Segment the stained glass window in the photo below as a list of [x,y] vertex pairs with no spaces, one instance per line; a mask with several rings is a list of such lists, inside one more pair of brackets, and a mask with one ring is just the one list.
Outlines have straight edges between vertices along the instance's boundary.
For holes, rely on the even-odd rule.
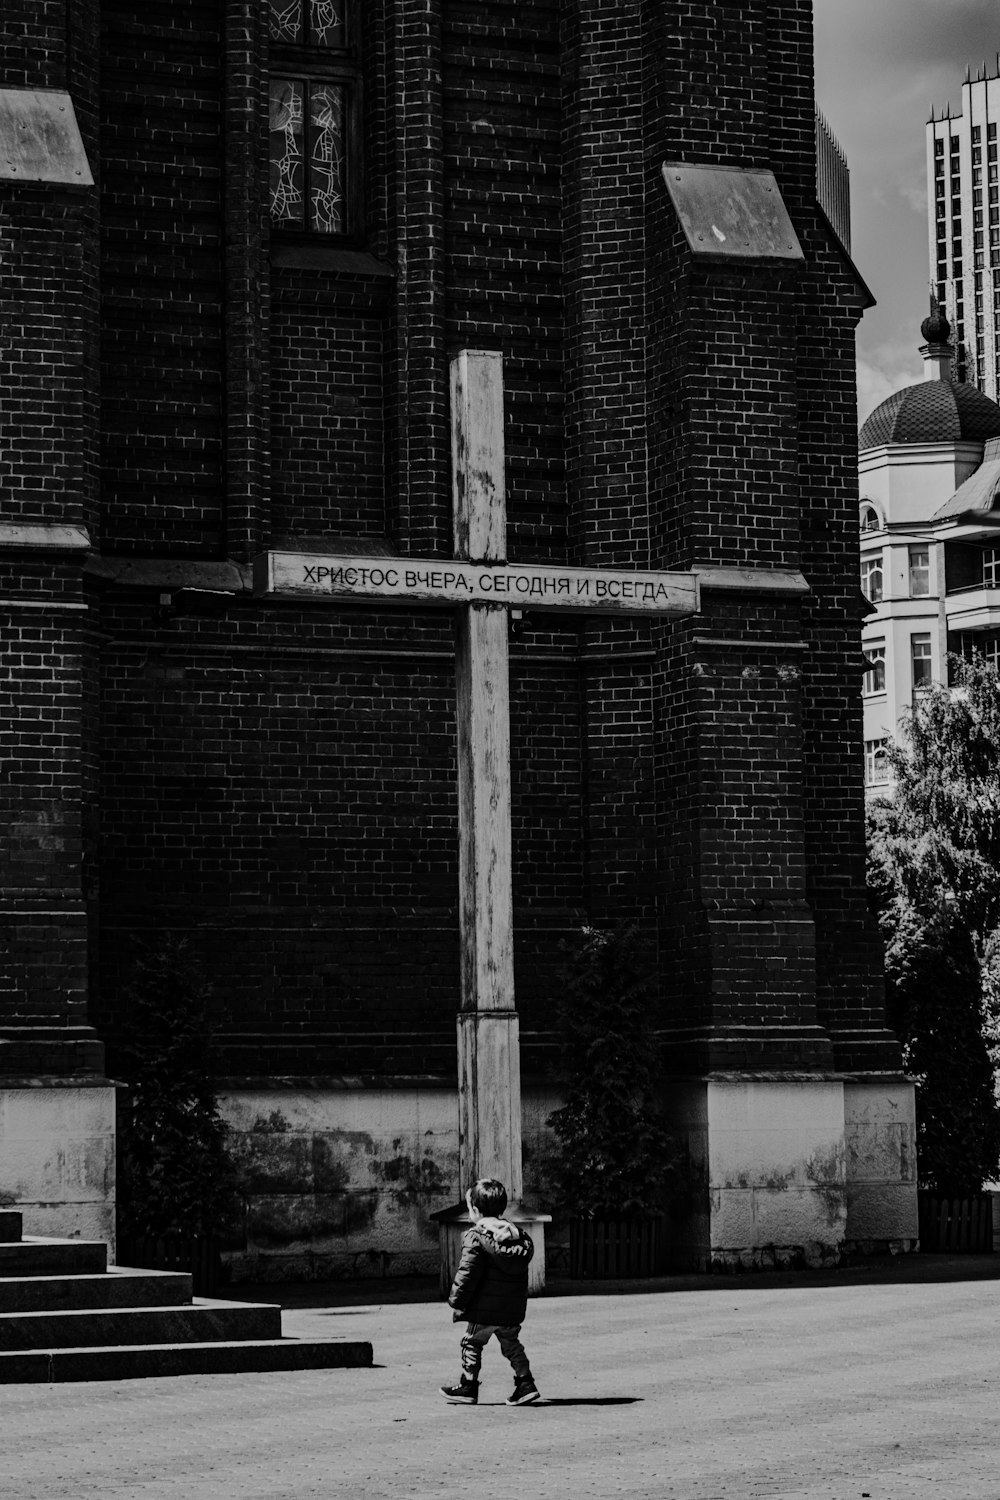
[[276,225],[320,233],[340,235],[357,231],[358,163],[347,156],[360,146],[359,117],[360,64],[352,49],[357,39],[352,21],[355,0],[268,0],[275,73],[270,86],[270,177],[272,218]]
[[270,32],[273,40],[296,45],[306,45],[320,48],[343,49],[347,43],[345,20],[345,0],[269,0]]
[[342,86],[315,82],[310,87],[309,175],[309,205],[310,227],[320,231],[338,233],[344,231],[344,90]]
[[303,133],[303,101],[304,85],[300,82],[275,79],[270,84],[270,189],[272,218],[280,222],[304,223],[305,207]]
[[345,227],[345,89],[342,85],[312,80],[273,79],[270,90],[270,122],[271,160],[270,179],[272,219],[282,223],[291,223],[324,233],[344,233]]
[[330,48],[343,48],[346,43],[344,4],[339,0],[309,0],[309,39],[312,45]]
[[302,0],[270,0],[270,34],[274,40],[295,43],[302,42]]

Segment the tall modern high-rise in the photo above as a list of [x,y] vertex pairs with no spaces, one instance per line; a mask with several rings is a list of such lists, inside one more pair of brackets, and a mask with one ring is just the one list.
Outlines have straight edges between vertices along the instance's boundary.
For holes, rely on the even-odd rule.
[[998,179],[998,123],[1000,119],[1000,57],[996,71],[967,78],[961,89],[962,111],[931,118],[927,126],[928,213],[931,288],[954,331],[953,377],[973,383],[993,399],[998,397],[998,355],[1000,351],[1000,183]]

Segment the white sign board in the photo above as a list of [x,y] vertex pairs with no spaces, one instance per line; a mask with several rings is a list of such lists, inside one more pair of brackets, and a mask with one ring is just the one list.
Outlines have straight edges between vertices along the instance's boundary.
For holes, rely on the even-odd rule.
[[606,568],[592,569],[542,565],[480,564],[457,561],[383,557],[321,556],[289,552],[271,552],[257,559],[255,566],[255,593],[367,603],[431,604],[438,605],[500,604],[524,610],[658,616],[689,615],[699,610],[698,581],[691,573],[639,572]]

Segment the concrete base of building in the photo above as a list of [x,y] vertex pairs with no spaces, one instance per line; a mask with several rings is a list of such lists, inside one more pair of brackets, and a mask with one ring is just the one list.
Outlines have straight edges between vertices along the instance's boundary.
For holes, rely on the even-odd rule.
[[[678,1139],[689,1152],[694,1179],[690,1212],[671,1220],[668,1231],[670,1268],[742,1269],[834,1264],[848,1255],[915,1249],[918,1235],[913,1085],[901,1076],[727,1074],[671,1082],[668,1092]],[[459,1200],[457,1091],[444,1085],[362,1086],[357,1081],[291,1081],[227,1089],[220,1103],[249,1189],[246,1245],[227,1254],[234,1281],[290,1281],[437,1274],[441,1265],[439,1226],[431,1217]],[[4,1080],[0,1088],[0,1204],[20,1209],[28,1234],[100,1240],[114,1246],[115,1090],[105,1080]],[[523,1129],[526,1201],[547,1203],[546,1161],[555,1143],[546,1121],[560,1101],[554,1090],[535,1086],[523,1090]],[[544,1277],[546,1237],[557,1257],[565,1227],[538,1215],[528,1228],[536,1243],[536,1280]],[[455,1224],[456,1245],[465,1226]]]
[[[438,1274],[440,1263],[439,1228],[432,1216],[460,1201],[457,1090],[444,1084],[361,1083],[330,1080],[298,1080],[227,1088],[219,1101],[248,1189],[246,1248],[226,1253],[234,1281],[293,1281]],[[553,1090],[528,1086],[522,1090],[522,1132],[526,1197],[543,1202],[539,1172],[552,1140],[545,1121],[560,1102]],[[544,1240],[535,1243],[540,1275],[544,1273]]]
[[25,1234],[103,1242],[114,1255],[115,1229],[115,1088],[105,1080],[42,1078],[0,1081],[0,1206],[15,1208],[22,1214]]
[[759,1269],[793,1265],[820,1266],[836,1264],[848,1253],[916,1249],[918,1235],[913,1083],[902,1077],[790,1074],[723,1074],[672,1084],[669,1094],[675,1127],[689,1154],[693,1178],[691,1211],[671,1228],[671,1260],[677,1268]]

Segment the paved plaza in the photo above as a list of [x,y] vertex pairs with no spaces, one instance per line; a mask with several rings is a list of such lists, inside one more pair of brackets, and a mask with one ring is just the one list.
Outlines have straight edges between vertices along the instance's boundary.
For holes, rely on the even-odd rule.
[[531,1304],[524,1337],[545,1402],[516,1410],[503,1404],[512,1382],[494,1344],[487,1349],[480,1407],[450,1407],[437,1394],[438,1384],[458,1376],[458,1331],[427,1285],[269,1289],[286,1304],[285,1333],[371,1339],[375,1369],[0,1388],[3,1494],[22,1500],[297,1500],[311,1496],[410,1497],[681,1497],[685,1500],[807,1500],[996,1500],[1000,1495],[998,1437],[1000,1258],[941,1261],[928,1257],[909,1265],[818,1277],[678,1278],[601,1292],[560,1289]]

